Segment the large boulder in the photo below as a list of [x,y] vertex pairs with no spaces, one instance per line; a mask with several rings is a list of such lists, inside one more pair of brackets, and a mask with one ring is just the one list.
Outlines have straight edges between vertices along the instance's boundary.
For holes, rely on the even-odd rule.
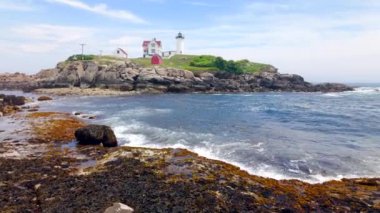
[[80,79],[80,87],[83,88],[88,88],[94,86],[97,73],[99,69],[98,65],[94,62],[90,61],[83,62],[83,64],[84,72]]
[[213,80],[214,79],[214,75],[212,73],[206,72],[202,72],[204,73],[200,73],[199,76],[201,80]]
[[53,100],[51,97],[47,96],[40,96],[40,98],[39,96],[37,100],[40,101],[46,101]]
[[118,145],[116,137],[113,131],[109,126],[101,125],[88,125],[88,126],[81,128],[77,129],[75,132],[75,136],[79,144],[84,145],[98,145],[102,143],[104,147],[115,147]]
[[5,105],[18,106],[24,105],[26,100],[25,97],[21,96],[9,95],[7,95],[3,97],[3,102]]
[[120,203],[114,203],[113,206],[110,207],[106,209],[104,213],[132,213],[134,212],[133,208],[130,207],[124,204]]
[[117,84],[121,84],[124,82],[123,79],[120,78],[120,72],[116,71],[118,70],[109,69],[105,69],[107,70],[97,72],[96,75],[96,86],[102,85]]
[[195,77],[193,73],[193,72],[185,70],[174,69],[170,69],[170,68],[166,70],[166,75],[169,77],[180,78],[189,79],[193,79]]
[[84,74],[84,68],[82,62],[78,62],[73,62],[64,67],[63,69],[59,71],[58,78],[57,76],[56,83],[57,85],[66,86],[80,86],[80,79]]
[[42,70],[35,75],[36,78],[40,80],[55,80],[58,74],[59,70],[60,69],[44,69]]

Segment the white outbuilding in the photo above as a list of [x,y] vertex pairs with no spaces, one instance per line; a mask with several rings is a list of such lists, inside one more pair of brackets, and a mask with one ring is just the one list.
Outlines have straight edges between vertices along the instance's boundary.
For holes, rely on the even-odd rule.
[[124,58],[126,59],[128,58],[128,54],[127,53],[124,49],[120,48],[117,48],[114,52],[114,53],[113,55],[120,58]]

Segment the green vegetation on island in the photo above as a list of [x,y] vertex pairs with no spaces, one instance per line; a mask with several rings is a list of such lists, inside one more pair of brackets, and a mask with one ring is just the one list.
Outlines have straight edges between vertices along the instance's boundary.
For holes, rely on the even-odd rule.
[[[271,65],[259,63],[255,63],[245,59],[236,61],[230,60],[226,60],[221,57],[219,57],[208,55],[176,55],[170,58],[164,58],[161,67],[170,68],[182,69],[187,70],[194,72],[209,72],[224,71],[232,73],[240,74],[247,73],[256,73],[264,71],[270,69]],[[78,55],[74,55],[69,57],[66,61],[89,60],[96,61],[97,63],[106,65],[111,64],[115,62],[126,60],[122,58],[111,56],[83,55]],[[152,67],[151,60],[150,58],[132,58],[128,59],[135,63],[141,66],[146,67]]]
[[[267,70],[271,67],[271,65],[259,63],[255,63],[248,60],[241,60],[235,61],[231,60],[227,61],[221,57],[219,57],[208,55],[176,55],[168,59],[164,58],[163,61],[162,67],[170,67],[174,68],[183,69],[195,72],[209,72],[224,71],[238,74],[249,73],[255,73]],[[152,66],[149,58],[135,58],[137,59],[130,59],[137,64],[146,67]]]
[[82,60],[87,61],[94,61],[101,65],[109,65],[116,62],[120,61],[124,61],[126,59],[122,58],[113,56],[109,56],[105,55],[106,56],[92,55],[83,55],[83,58],[81,54],[76,54],[78,55],[73,55],[68,58],[65,62],[80,61]]

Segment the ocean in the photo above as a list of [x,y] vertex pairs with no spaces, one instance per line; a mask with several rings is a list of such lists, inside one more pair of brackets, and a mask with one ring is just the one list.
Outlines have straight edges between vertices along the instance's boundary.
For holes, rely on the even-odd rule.
[[58,97],[52,101],[41,103],[41,111],[51,111],[80,112],[96,115],[97,119],[88,121],[93,123],[109,125],[113,128],[121,146],[131,146],[161,148],[168,147],[189,149],[203,156],[224,161],[238,166],[252,174],[278,179],[297,179],[313,183],[343,178],[366,177],[380,177],[380,86],[371,85],[370,87],[361,87],[352,92],[334,93],[279,93],[273,92],[263,93],[223,94],[169,94],[122,97]]

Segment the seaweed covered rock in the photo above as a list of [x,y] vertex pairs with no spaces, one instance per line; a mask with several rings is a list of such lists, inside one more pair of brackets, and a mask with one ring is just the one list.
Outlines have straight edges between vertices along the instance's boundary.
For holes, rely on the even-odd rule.
[[113,147],[117,146],[117,140],[115,135],[113,131],[110,127],[103,125],[88,125],[88,126],[80,128],[75,131],[75,136],[79,144],[84,145],[98,145],[102,143],[104,147]]
[[22,96],[8,95],[0,94],[0,117],[3,117],[1,116],[12,114],[18,111],[20,111],[20,107],[18,106],[24,105],[26,101],[26,98]]
[[40,101],[46,101],[53,100],[51,97],[47,96],[40,96],[40,98],[39,96],[37,100]]

